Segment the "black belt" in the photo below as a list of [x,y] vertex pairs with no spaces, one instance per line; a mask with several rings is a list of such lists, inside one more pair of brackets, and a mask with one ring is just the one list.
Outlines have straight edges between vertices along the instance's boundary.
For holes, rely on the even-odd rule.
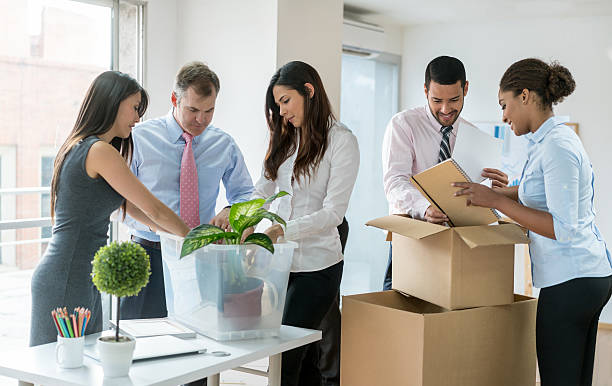
[[156,249],[161,250],[161,246],[160,242],[151,241],[134,235],[132,235],[130,239],[136,243],[137,243],[147,247]]

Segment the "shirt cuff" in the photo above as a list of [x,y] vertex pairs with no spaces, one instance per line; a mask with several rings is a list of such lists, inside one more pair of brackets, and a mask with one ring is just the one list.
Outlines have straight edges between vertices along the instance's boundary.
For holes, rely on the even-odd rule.
[[431,204],[426,200],[422,201],[424,202],[419,202],[417,203],[413,206],[412,217],[418,219],[423,220],[425,217],[425,213],[427,209]]
[[299,225],[295,220],[291,220],[287,222],[284,231],[284,236],[285,240],[290,240],[288,241],[294,240],[296,239],[299,233]]

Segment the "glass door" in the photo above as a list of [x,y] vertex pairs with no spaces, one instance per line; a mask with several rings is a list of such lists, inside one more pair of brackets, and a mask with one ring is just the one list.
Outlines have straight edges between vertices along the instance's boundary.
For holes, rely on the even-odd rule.
[[388,207],[383,188],[381,148],[386,125],[394,114],[398,112],[400,56],[381,53],[367,52],[356,53],[346,49],[342,56],[341,105],[340,119],[357,136],[360,148],[360,169],[346,215],[350,229],[345,254],[345,261],[341,292],[344,295],[381,290],[388,256],[388,242],[385,241],[386,233],[376,228],[367,227],[364,225],[368,220],[388,214]]

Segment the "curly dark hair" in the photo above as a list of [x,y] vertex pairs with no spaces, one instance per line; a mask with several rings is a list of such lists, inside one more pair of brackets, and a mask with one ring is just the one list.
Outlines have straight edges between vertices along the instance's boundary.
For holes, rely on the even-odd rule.
[[500,81],[499,87],[502,92],[509,91],[513,91],[515,96],[518,95],[525,89],[535,92],[540,98],[540,102],[542,109],[552,109],[552,105],[556,105],[573,92],[576,86],[575,80],[567,68],[554,61],[550,65],[539,59],[533,58],[528,58],[513,63],[505,72]]

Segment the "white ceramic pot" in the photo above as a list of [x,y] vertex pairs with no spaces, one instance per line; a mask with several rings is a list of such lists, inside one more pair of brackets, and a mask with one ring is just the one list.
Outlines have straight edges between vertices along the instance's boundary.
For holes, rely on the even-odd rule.
[[97,338],[97,346],[105,377],[120,377],[127,376],[131,365],[136,341],[130,337],[120,336],[120,341],[116,343],[114,335]]

